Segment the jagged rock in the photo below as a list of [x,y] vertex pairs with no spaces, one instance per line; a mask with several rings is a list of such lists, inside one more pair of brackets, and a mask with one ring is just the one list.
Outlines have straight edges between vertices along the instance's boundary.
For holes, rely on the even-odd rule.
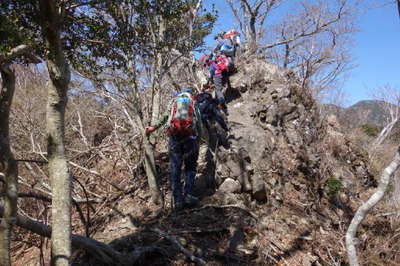
[[226,178],[220,186],[218,190],[221,192],[230,193],[239,193],[241,190],[241,185],[238,181],[231,178]]

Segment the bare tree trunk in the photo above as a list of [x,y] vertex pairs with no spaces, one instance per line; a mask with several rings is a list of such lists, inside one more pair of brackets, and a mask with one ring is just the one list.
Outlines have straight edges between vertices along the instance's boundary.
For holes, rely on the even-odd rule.
[[290,52],[290,47],[288,43],[286,43],[285,46],[285,53],[283,67],[286,68],[287,68],[289,64]]
[[48,87],[48,97],[46,117],[47,144],[49,164],[49,173],[52,186],[52,225],[53,229],[51,239],[51,244],[52,254],[51,263],[58,266],[70,264],[71,250],[71,182],[68,170],[64,144],[64,133],[65,127],[64,122],[66,103],[67,105],[67,92],[70,79],[70,72],[69,67],[63,52],[60,36],[60,24],[61,20],[54,3],[53,0],[40,0],[40,7],[42,23],[42,31],[48,51],[47,59],[46,63],[51,81]]
[[157,175],[156,170],[154,156],[153,148],[148,138],[148,136],[144,136],[144,140],[145,160],[145,169],[148,179],[148,183],[151,195],[152,202],[156,204],[160,203],[162,199],[161,194],[156,178]]
[[359,266],[358,259],[355,246],[356,244],[355,238],[359,224],[361,223],[367,214],[384,196],[388,186],[391,177],[398,169],[400,165],[400,149],[398,148],[397,152],[393,160],[388,167],[385,168],[383,172],[377,189],[375,193],[369,198],[367,202],[360,206],[356,212],[350,224],[346,234],[346,247],[350,266]]
[[0,222],[0,265],[4,266],[11,265],[9,252],[11,239],[11,233],[17,212],[17,207],[18,189],[17,185],[18,171],[17,164],[10,149],[9,130],[9,119],[10,109],[15,89],[15,73],[7,66],[1,66],[2,87],[0,93],[0,175],[1,180],[3,183],[1,192],[4,204],[4,214]]
[[383,128],[372,144],[372,151],[375,151],[377,147],[383,143],[390,135],[393,129],[398,122],[400,118],[400,109],[399,105],[400,101],[400,95],[399,90],[395,88],[388,85],[384,85],[386,86],[381,87],[377,90],[375,98],[379,99],[379,104],[384,110],[388,114],[387,123]]
[[[162,51],[156,53],[154,74],[152,88],[152,110],[151,123],[154,124],[159,118],[160,112],[161,82],[162,82],[163,68],[164,63]],[[159,39],[154,39],[154,43],[161,43],[165,40],[165,35],[166,27],[164,18],[160,14],[159,18],[158,37],[153,37]]]
[[257,48],[257,40],[256,25],[256,16],[252,14],[249,22],[250,34],[251,37],[250,42],[250,53],[255,53]]
[[[148,136],[144,133],[144,124],[141,116],[140,115],[140,103],[138,98],[136,89],[132,87],[132,96],[134,99],[134,105],[131,109],[133,110],[133,119],[124,107],[124,112],[133,127],[138,126],[141,132],[142,132],[143,138],[144,156],[145,170],[149,187],[152,202],[156,204],[160,204],[163,200],[160,189],[158,185],[155,161],[154,157],[153,148],[151,144]],[[132,70],[133,68],[133,64],[131,61],[127,64],[130,64]]]
[[[156,53],[154,61],[154,68],[152,80],[152,91],[151,112],[150,116],[151,118],[150,124],[155,124],[159,118],[160,114],[161,86],[162,77],[163,73],[163,57],[162,50]],[[152,137],[143,135],[144,140],[145,158],[145,168],[152,200],[155,203],[160,203],[160,200],[162,200],[161,194],[156,178],[156,171],[153,147],[152,147],[150,139]],[[166,28],[165,20],[160,14],[158,17],[158,25],[157,34],[155,28],[151,26],[153,42],[156,44],[163,42],[165,38],[165,34]],[[144,133],[144,128],[142,124],[142,128]]]
[[154,91],[154,96],[152,100],[152,115],[151,124],[153,124],[157,122],[160,116],[160,108],[161,102],[160,104],[161,97],[160,84],[158,80],[156,87]]
[[197,2],[194,6],[194,8],[191,8],[189,12],[190,16],[190,18],[188,22],[189,36],[189,38],[187,39],[191,40],[193,35],[194,25],[196,21],[197,14],[202,4],[202,0],[197,0]]
[[398,121],[399,118],[395,118],[397,119],[391,121],[383,128],[378,136],[374,141],[372,145],[373,149],[374,149],[380,145],[381,145],[383,141],[387,139],[387,138],[391,133],[393,128]]

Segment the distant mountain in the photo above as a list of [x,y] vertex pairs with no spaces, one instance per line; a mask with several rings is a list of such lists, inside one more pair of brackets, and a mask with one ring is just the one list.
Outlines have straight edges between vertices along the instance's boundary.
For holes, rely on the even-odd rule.
[[389,116],[388,112],[385,110],[384,106],[385,102],[381,101],[373,100],[364,100],[359,102],[349,107],[345,108],[330,104],[324,106],[324,112],[331,114],[335,114],[338,118],[339,121],[343,126],[351,128],[358,127],[362,125],[367,124],[379,126],[384,126]]

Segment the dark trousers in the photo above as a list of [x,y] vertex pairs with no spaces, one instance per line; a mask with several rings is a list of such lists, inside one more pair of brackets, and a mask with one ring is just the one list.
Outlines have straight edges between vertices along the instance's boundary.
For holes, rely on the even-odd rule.
[[229,80],[229,79],[226,74],[223,74],[219,76],[214,76],[213,81],[213,82],[215,86],[215,96],[219,103],[225,103],[225,98],[223,92],[223,91]]
[[[191,195],[193,194],[193,188],[196,174],[197,162],[199,151],[198,142],[197,137],[175,137],[171,136],[169,139],[169,151],[171,179],[172,190],[174,198],[175,203],[183,201],[183,196],[188,194]],[[181,174],[182,170],[182,165],[184,162],[185,185],[183,193],[182,192]]]

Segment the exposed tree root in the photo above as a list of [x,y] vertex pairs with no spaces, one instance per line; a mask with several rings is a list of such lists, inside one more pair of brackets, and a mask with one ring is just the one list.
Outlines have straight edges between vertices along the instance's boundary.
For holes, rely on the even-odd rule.
[[152,230],[152,231],[158,234],[162,237],[168,240],[178,247],[179,250],[191,260],[201,265],[205,265],[208,263],[201,258],[195,256],[192,252],[187,249],[181,244],[179,242],[175,237],[169,235],[157,228],[155,229]]

